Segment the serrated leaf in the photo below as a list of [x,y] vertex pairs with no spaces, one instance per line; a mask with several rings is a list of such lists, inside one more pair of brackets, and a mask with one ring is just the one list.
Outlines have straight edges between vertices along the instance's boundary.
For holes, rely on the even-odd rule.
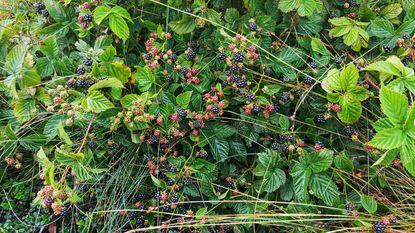
[[177,21],[173,21],[169,23],[170,28],[176,33],[179,34],[186,34],[192,32],[196,28],[196,24],[195,20],[191,17],[187,16],[184,16],[181,20]]
[[191,98],[193,92],[191,91],[186,91],[188,92],[184,92],[180,94],[176,97],[176,102],[181,108],[186,109],[188,106],[190,102]]
[[369,212],[370,213],[375,213],[377,209],[377,204],[376,200],[372,197],[364,195],[362,195],[360,199],[360,201],[365,210]]
[[93,177],[90,174],[89,169],[85,166],[78,162],[74,162],[76,163],[73,163],[72,168],[74,172],[76,175],[76,177],[82,181],[88,180],[89,179]]
[[313,174],[310,180],[310,187],[313,191],[315,196],[316,196],[324,201],[327,205],[332,206],[339,200],[340,194],[336,185],[331,179],[330,177],[324,174]]
[[373,139],[368,144],[379,149],[384,149],[388,150],[400,147],[405,141],[407,137],[402,128],[398,127],[394,127],[394,128],[385,129],[377,133]]
[[394,125],[403,125],[405,122],[407,114],[408,108],[408,101],[406,96],[400,93],[393,91],[387,87],[383,86],[381,89],[379,97],[381,102],[381,107],[382,111]]
[[407,140],[402,146],[400,150],[400,157],[403,165],[408,172],[413,176],[415,176],[415,155],[414,153],[415,149],[414,145],[415,141],[413,140]]
[[149,90],[154,82],[155,82],[155,77],[153,71],[148,67],[147,66],[143,67],[138,67],[137,65],[136,69],[137,71],[134,76],[138,84],[138,87],[140,91],[144,92]]
[[310,16],[314,13],[316,12],[320,12],[322,10],[323,6],[322,2],[319,0],[281,0],[278,5],[278,7],[281,11],[286,13],[297,9],[297,13],[301,16]]
[[99,24],[98,25],[102,23],[102,22],[111,12],[110,8],[109,8],[105,6],[101,5],[95,8],[93,16],[95,23]]
[[352,161],[343,153],[344,154],[335,157],[334,159],[334,163],[336,167],[337,168],[344,171],[348,172],[352,172],[354,170],[354,166]]
[[398,3],[394,3],[396,4],[390,4],[385,7],[381,10],[380,15],[386,19],[393,19],[399,16],[403,10],[400,4]]
[[318,173],[326,170],[331,166],[333,159],[333,151],[326,149],[325,149],[317,153],[316,155],[315,153],[304,155],[307,157],[309,157],[310,166],[309,166],[314,173]]
[[117,61],[110,64],[109,73],[109,75],[116,78],[122,82],[123,84],[127,82],[129,77],[131,76],[131,68],[127,66],[121,62]]
[[394,36],[394,29],[395,31],[393,24],[388,20],[379,19],[372,21],[370,26],[370,30],[371,35],[381,38],[390,38]]
[[37,111],[37,109],[35,105],[35,100],[31,99],[19,99],[14,102],[14,106],[13,111],[14,115],[17,119],[20,124],[21,124],[31,119]]
[[263,178],[262,186],[263,190],[269,193],[276,191],[282,185],[286,182],[286,176],[284,172],[280,169],[276,169],[271,171],[266,172]]
[[341,99],[340,97],[339,105],[341,106],[341,110],[338,112],[338,116],[342,122],[349,124],[356,123],[354,122],[358,121],[361,115],[362,111],[362,106],[360,102],[355,100],[347,99],[349,98],[342,97]]
[[58,124],[57,131],[58,129],[58,134],[59,136],[63,141],[64,142],[70,146],[74,145],[73,144],[73,143],[70,138],[68,134],[67,134],[65,130],[62,122],[59,122]]
[[223,162],[227,160],[229,151],[230,150],[228,142],[225,139],[221,138],[215,138],[210,142],[210,146],[212,153],[214,157],[217,162]]
[[107,79],[98,81],[98,82],[91,86],[88,90],[88,92],[89,92],[100,89],[109,87],[114,88],[122,88],[124,87],[121,81],[115,78],[109,78]]
[[309,185],[311,173],[311,169],[308,168],[306,164],[300,163],[294,165],[290,173],[293,179],[294,191],[296,197],[297,197],[298,201],[303,201],[307,199],[308,198],[307,189],[308,185]]
[[114,107],[113,103],[106,98],[103,94],[98,91],[94,91],[90,92],[86,99],[86,102],[88,110],[97,113],[99,113],[111,108],[115,108]]
[[124,18],[116,14],[110,14],[109,19],[109,26],[114,33],[120,38],[124,41],[125,41],[129,38],[130,34],[130,31],[128,26]]

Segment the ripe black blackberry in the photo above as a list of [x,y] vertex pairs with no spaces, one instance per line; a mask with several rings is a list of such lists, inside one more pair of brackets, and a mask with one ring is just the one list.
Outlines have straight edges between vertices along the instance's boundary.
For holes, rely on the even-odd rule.
[[194,127],[197,129],[199,129],[203,126],[203,122],[201,121],[195,121],[194,123]]
[[357,6],[357,0],[349,0],[349,3],[351,7],[353,7]]
[[285,102],[289,100],[290,99],[290,95],[287,93],[283,93],[280,95],[280,99]]
[[93,19],[93,16],[89,14],[85,14],[84,17],[84,21],[91,23]]
[[248,102],[254,102],[256,99],[255,94],[252,93],[245,96],[245,97]]
[[44,3],[42,2],[38,2],[34,4],[36,12],[40,14],[42,13],[42,9],[43,10],[46,8]]
[[373,228],[372,226],[374,232],[377,233],[383,233],[385,231],[386,227],[386,225],[381,221],[377,221],[373,224]]
[[83,66],[81,66],[77,68],[76,72],[78,75],[82,75],[85,74],[86,70]]
[[228,82],[226,81],[227,80],[223,81],[221,85],[223,86],[221,87],[225,87],[228,86]]
[[86,83],[86,87],[88,88],[95,84],[97,82],[94,80],[88,80]]
[[157,136],[153,135],[151,135],[149,140],[150,144],[152,144],[153,145],[158,143],[159,139]]
[[187,114],[183,109],[179,108],[177,111],[178,116],[181,118],[185,118],[187,115]]
[[261,111],[261,106],[256,105],[256,106],[253,107],[252,112],[256,114],[260,113]]
[[45,9],[41,11],[41,13],[44,17],[48,17],[49,15],[49,14],[48,10]]
[[234,59],[237,63],[238,62],[243,62],[245,55],[241,52],[237,52],[236,54],[235,52]]
[[309,66],[314,69],[318,67],[318,65],[315,61],[311,61],[310,63],[309,61]]
[[138,216],[138,212],[134,211],[129,211],[128,213],[128,217],[131,219],[136,219]]
[[76,80],[73,78],[72,78],[68,80],[66,84],[67,87],[72,89],[76,87]]
[[252,31],[256,31],[257,30],[257,26],[255,22],[249,22],[248,25],[249,30]]
[[52,205],[53,201],[52,197],[48,196],[47,196],[43,199],[43,203],[45,206],[49,206],[48,207]]
[[247,86],[247,81],[244,79],[238,79],[236,82],[237,87],[242,88]]
[[318,115],[316,118],[316,122],[319,124],[324,124],[326,121],[325,117],[323,116],[325,115]]
[[291,78],[287,76],[283,76],[282,80],[284,84],[285,83],[289,83],[291,80]]
[[219,52],[218,58],[221,60],[225,60],[227,57],[226,53],[222,52],[220,54]]
[[165,204],[165,206],[164,204],[162,208],[164,212],[169,212],[170,210],[170,206],[167,204]]
[[348,126],[349,127],[345,127],[343,130],[343,131],[346,135],[347,136],[352,136],[354,133],[354,129],[353,128]]
[[170,83],[171,81],[172,83],[173,79],[172,75],[167,75],[169,76],[166,76],[165,80]]
[[272,73],[272,68],[268,67],[267,66],[264,70],[265,74],[267,75],[271,75]]
[[172,196],[171,199],[172,202],[175,203],[179,202],[180,199],[178,195],[176,195],[176,194]]
[[198,46],[198,42],[194,40],[190,41],[189,45],[191,49],[195,50]]
[[87,86],[87,84],[85,80],[86,79],[78,79],[76,82],[76,87],[83,88]]
[[170,172],[177,172],[177,167],[174,165],[168,165],[167,170]]
[[410,39],[410,34],[408,33],[404,33],[402,37],[402,38],[406,40]]
[[177,59],[177,55],[176,54],[172,54],[170,58],[174,63]]
[[95,62],[91,59],[93,58],[87,57],[84,59],[84,65],[88,66],[92,66],[92,63]]
[[347,203],[345,207],[346,211],[350,212],[354,211],[355,207],[356,206],[352,203],[350,202],[348,203]]
[[160,191],[157,191],[154,196],[154,197],[158,202],[160,200],[161,196],[161,195]]
[[89,143],[88,141],[88,145],[90,149],[94,152],[96,152],[98,148],[98,144],[94,141],[90,141]]
[[231,230],[231,226],[229,225],[223,225],[223,230],[226,232],[230,232]]
[[386,53],[388,53],[392,52],[392,50],[391,46],[387,45],[384,45],[383,48]]
[[187,59],[189,59],[190,60],[195,58],[197,55],[195,51],[194,50],[190,50],[189,52],[188,50]]
[[389,221],[392,225],[393,224],[397,223],[397,218],[395,216],[391,216],[390,218],[389,216]]
[[137,196],[138,200],[142,200],[146,199],[147,195],[147,194],[143,192],[139,192]]
[[138,226],[143,226],[145,222],[145,218],[143,216],[139,216],[138,218],[137,216],[136,222]]
[[208,155],[206,151],[205,150],[201,150],[199,154],[200,157],[203,158],[207,158]]
[[289,145],[287,144],[285,144],[281,146],[281,150],[282,152],[287,154],[288,152],[289,154]]
[[185,185],[187,185],[191,184],[191,179],[189,178],[185,178],[183,181],[184,186]]
[[226,186],[230,189],[234,189],[235,187],[234,182],[232,181],[228,181],[230,182],[226,182]]
[[168,186],[172,186],[174,184],[174,180],[170,178],[169,178],[166,183],[167,183]]
[[60,213],[59,212],[59,216],[63,218],[69,215],[69,208],[67,207],[63,207]]
[[286,141],[290,142],[294,142],[294,136],[291,134],[290,134],[286,136]]
[[339,65],[343,63],[343,59],[341,57],[337,57],[334,62],[336,65]]
[[278,136],[278,140],[279,142],[283,142],[287,141],[287,138],[285,134],[279,134]]
[[237,64],[233,63],[232,65],[231,63],[230,70],[232,73],[236,73],[238,70],[239,69]]
[[182,74],[185,74],[189,71],[187,67],[182,67],[180,71]]
[[220,112],[220,108],[217,106],[213,106],[211,110],[211,112],[215,113],[219,113]]
[[271,149],[274,150],[278,150],[279,148],[278,144],[275,142],[274,141],[271,145]]
[[143,56],[145,60],[151,60],[153,57],[152,53],[145,53],[147,54],[143,54],[145,55]]

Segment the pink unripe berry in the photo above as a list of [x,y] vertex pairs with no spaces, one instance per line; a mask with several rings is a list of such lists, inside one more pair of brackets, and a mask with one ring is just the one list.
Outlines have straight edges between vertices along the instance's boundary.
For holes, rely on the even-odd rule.
[[192,81],[194,84],[199,84],[200,83],[200,79],[198,77],[194,77],[193,76]]
[[177,113],[174,113],[171,117],[172,121],[177,122],[178,122],[179,118]]
[[199,131],[197,130],[193,130],[192,133],[193,136],[197,136],[199,133]]
[[90,5],[88,2],[84,2],[83,5],[83,6],[85,9],[89,9]]
[[158,137],[160,134],[160,130],[155,130],[154,132],[154,136]]

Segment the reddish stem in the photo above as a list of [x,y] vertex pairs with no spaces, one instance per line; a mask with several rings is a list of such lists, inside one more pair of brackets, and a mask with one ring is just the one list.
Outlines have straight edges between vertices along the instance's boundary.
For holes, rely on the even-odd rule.
[[94,113],[91,119],[87,128],[86,133],[83,139],[82,143],[77,152],[78,153],[80,153],[84,146],[86,142],[86,140],[87,138],[92,125],[92,123],[95,117],[96,113]]
[[376,85],[369,77],[368,73],[366,73],[365,76],[365,80],[374,88],[379,91],[380,90],[379,86]]

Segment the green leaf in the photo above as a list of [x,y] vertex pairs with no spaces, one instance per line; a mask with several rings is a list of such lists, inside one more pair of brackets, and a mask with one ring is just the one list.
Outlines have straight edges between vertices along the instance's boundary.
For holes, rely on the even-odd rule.
[[28,51],[28,46],[24,44],[23,44],[13,47],[7,55],[5,59],[4,70],[9,74],[13,75],[17,75],[21,73],[23,66],[24,59],[26,55],[27,49]]
[[314,174],[311,176],[310,183],[310,187],[313,191],[315,196],[323,200],[327,205],[332,206],[339,200],[340,196],[340,194],[336,185],[331,179],[330,177],[324,174]]
[[114,48],[111,44],[110,47],[109,45],[101,55],[100,58],[101,61],[105,62],[109,62],[113,61],[114,57],[117,53],[115,47]]
[[389,165],[390,165],[397,156],[399,151],[399,148],[397,148],[395,149],[389,150],[382,155],[372,166],[372,167],[376,166],[380,164],[388,166]]
[[342,153],[344,154],[335,157],[334,159],[334,163],[336,167],[337,168],[344,171],[348,172],[352,172],[354,170],[354,166],[352,161],[348,158],[347,157],[345,153]]
[[309,154],[305,155],[309,158],[310,158],[310,166],[309,166],[314,173],[318,173],[324,171],[326,171],[329,167],[330,169],[333,159],[333,151],[325,149],[326,150],[319,151],[317,155],[313,153],[314,154]]
[[392,38],[394,35],[394,27],[392,23],[388,20],[379,19],[371,22],[370,28],[369,32],[370,30],[371,35],[381,38]]
[[116,78],[122,82],[124,85],[128,80],[128,79],[131,75],[131,69],[127,66],[121,62],[117,62],[119,61],[111,63],[109,70],[109,75]]
[[113,103],[106,98],[103,94],[98,91],[94,91],[90,92],[86,99],[87,109],[90,111],[97,113],[99,113],[111,108],[115,108],[114,107]]
[[35,100],[31,99],[19,99],[14,102],[14,107],[13,111],[14,115],[17,119],[20,124],[21,124],[31,119],[37,111],[37,109],[35,105]]
[[283,0],[279,1],[278,7],[281,11],[286,13],[297,9],[297,13],[301,16],[310,16],[314,13],[317,12],[321,12],[322,8],[323,10],[323,5],[321,1],[319,0]]
[[76,177],[82,181],[88,180],[88,179],[92,178],[89,172],[87,167],[78,162],[74,162],[76,163],[73,163],[72,168],[74,172],[76,175]]
[[111,10],[111,14],[115,14],[131,22],[133,22],[133,21],[127,10],[122,7],[117,5],[118,6],[114,6]]
[[360,102],[358,101],[343,97],[341,97],[339,103],[340,107],[341,105],[341,109],[338,113],[338,116],[342,122],[349,124],[350,124],[354,123],[358,121],[361,115],[362,111],[362,106]]
[[308,198],[307,189],[308,185],[309,185],[311,173],[311,169],[307,167],[307,165],[303,163],[298,163],[293,166],[293,168],[290,173],[293,179],[294,189],[295,196],[297,197],[298,201],[303,201],[307,199]]
[[139,95],[135,94],[129,94],[124,96],[123,96],[120,101],[123,107],[126,108],[131,108],[133,105],[133,101],[135,101],[142,100],[142,99]]
[[276,191],[282,185],[286,182],[286,176],[284,172],[280,169],[274,169],[276,170],[266,172],[263,178],[263,181],[262,186],[263,190],[269,193]]
[[379,149],[384,149],[388,150],[400,147],[405,141],[407,137],[407,136],[401,127],[395,127],[393,128],[385,129],[377,133],[373,139],[369,142],[370,145]]
[[124,88],[124,87],[121,81],[115,78],[108,78],[110,79],[101,80],[96,83],[89,88],[88,91],[89,92],[100,89],[109,87],[114,88]]
[[111,12],[110,8],[109,8],[105,6],[101,5],[97,7],[96,7],[94,11],[94,20],[98,25],[102,23],[102,22]]
[[331,93],[335,91],[340,91],[341,89],[340,75],[340,71],[337,69],[333,69],[329,70],[326,76],[323,80],[321,85],[324,90],[329,93]]
[[120,38],[124,41],[125,41],[129,38],[130,34],[129,28],[124,18],[118,15],[114,14],[110,14],[109,19],[109,25],[112,31]]
[[59,48],[55,36],[50,36],[52,37],[49,37],[43,41],[43,45],[41,46],[40,47],[40,51],[48,57],[50,58],[54,58],[58,56],[59,50]]
[[414,153],[415,149],[414,145],[415,141],[413,140],[407,140],[402,146],[400,150],[400,157],[403,165],[408,172],[413,176],[415,176],[415,155]]
[[239,13],[237,9],[233,8],[227,8],[224,16],[226,21],[231,24],[237,23],[236,22],[239,18]]
[[212,153],[214,157],[217,162],[223,162],[228,159],[228,154],[230,149],[229,146],[228,142],[225,139],[221,138],[216,138],[211,141],[210,146]]
[[21,138],[18,140],[21,146],[28,150],[33,151],[35,151],[45,144],[47,139],[46,136],[38,134],[33,134]]
[[370,213],[375,213],[377,209],[377,203],[376,201],[373,197],[369,196],[363,195],[360,197],[360,201],[365,210],[369,212]]
[[183,16],[183,18],[179,21],[173,21],[169,23],[170,28],[176,33],[179,34],[186,34],[194,31],[196,24],[195,20],[191,17],[187,16]]
[[393,19],[399,16],[403,10],[400,4],[398,3],[394,4],[390,4],[385,7],[381,10],[380,15],[386,19]]
[[73,143],[70,138],[68,134],[66,133],[62,122],[59,122],[59,123],[57,128],[59,137],[67,144],[72,147]]
[[136,68],[137,72],[135,74],[135,78],[138,84],[138,87],[140,91],[145,92],[143,91],[148,91],[151,87],[154,82],[155,84],[155,77],[153,72],[149,67],[145,66],[146,67],[141,67],[137,66]]
[[191,91],[186,91],[188,92],[184,92],[180,94],[176,97],[176,102],[181,108],[186,109],[188,106],[190,102],[191,98],[193,92]]
[[378,130],[378,132],[383,130],[386,129],[394,127],[393,123],[387,118],[382,118],[380,119],[374,123],[372,125],[377,132]]
[[403,125],[405,122],[407,114],[408,108],[408,101],[406,96],[400,93],[393,91],[387,87],[383,86],[380,91],[380,95],[379,96],[381,103],[381,108],[383,113],[387,116],[390,121],[396,125]]
[[290,125],[290,123],[289,118],[283,115],[281,115],[278,120],[279,122],[279,126],[283,129],[285,130],[289,129]]
[[345,67],[341,72],[340,77],[340,83],[342,90],[344,90],[346,91],[351,89],[355,87],[357,83],[359,76],[358,70],[354,64],[351,63]]

